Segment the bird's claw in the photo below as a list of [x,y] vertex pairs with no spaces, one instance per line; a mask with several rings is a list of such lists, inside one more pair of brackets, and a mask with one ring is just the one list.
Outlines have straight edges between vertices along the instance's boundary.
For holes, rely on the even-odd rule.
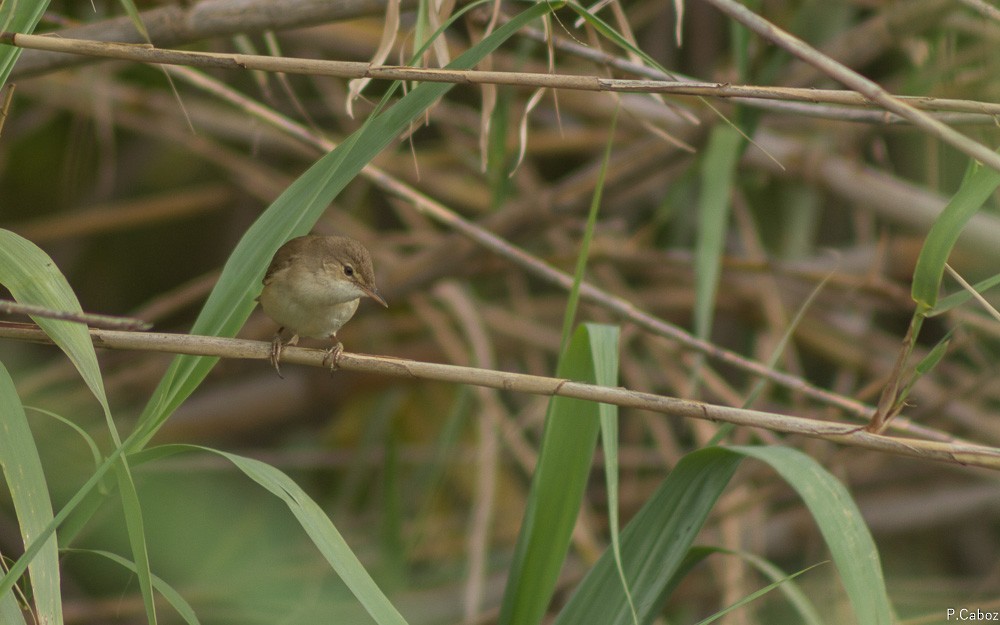
[[284,345],[279,334],[275,335],[272,341],[269,360],[279,376],[282,380],[284,377],[280,370],[280,360]]
[[343,353],[344,349],[343,344],[339,341],[326,352],[322,362],[323,365],[329,367],[331,374],[339,368],[338,362],[339,356]]

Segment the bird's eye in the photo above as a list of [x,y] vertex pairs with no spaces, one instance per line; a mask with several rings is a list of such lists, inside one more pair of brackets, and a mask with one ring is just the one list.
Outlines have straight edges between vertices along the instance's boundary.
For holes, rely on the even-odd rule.
[[344,265],[343,270],[345,275],[350,277],[354,275],[354,268],[350,265]]

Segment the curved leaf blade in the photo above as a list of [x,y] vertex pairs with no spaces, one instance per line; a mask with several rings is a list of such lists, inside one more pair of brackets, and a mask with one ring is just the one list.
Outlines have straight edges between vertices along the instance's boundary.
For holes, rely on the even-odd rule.
[[888,596],[877,547],[857,506],[841,482],[809,456],[795,449],[784,447],[732,447],[733,451],[761,461],[771,466],[800,496],[815,520],[831,553],[859,623],[878,625],[894,623],[893,610]]
[[[200,621],[191,605],[181,596],[179,592],[164,580],[152,574],[152,585],[174,609],[183,620],[190,625],[199,625]],[[72,552],[95,554],[116,563],[134,573],[139,573],[136,564],[116,554],[102,550],[71,549]]]
[[[38,538],[52,521],[53,513],[47,484],[38,451],[19,397],[6,368],[0,362],[0,472],[6,480],[17,518],[23,542],[26,548]],[[63,623],[57,541],[55,536],[49,536],[41,546],[37,556],[31,562],[29,568],[32,592],[39,621],[45,623]],[[13,592],[4,592],[2,601],[5,605],[14,600]]]
[[918,258],[914,273],[911,294],[921,313],[926,312],[935,307],[947,260],[965,225],[1000,184],[1000,172],[988,167],[983,167],[976,164],[934,223],[926,238]]
[[[691,565],[687,555],[706,518],[742,460],[741,456],[722,448],[712,447],[691,452],[681,459],[656,491],[623,531],[621,537],[621,559],[640,623],[649,623],[660,608],[678,572]],[[629,625],[632,621],[632,614],[617,573],[612,551],[607,549],[578,587],[555,621],[555,625],[578,625],[582,623]]]
[[[527,625],[540,622],[548,606],[567,552],[590,472],[600,424],[601,404],[563,397],[554,397],[550,402],[542,441],[513,562],[511,566],[499,620],[501,624]],[[557,375],[563,378],[613,385],[617,383],[617,351],[618,331],[616,327],[586,323],[575,331],[558,368]],[[599,367],[591,359],[598,354],[603,364]],[[613,582],[621,593],[622,582],[616,577]]]
[[[9,1],[0,3],[0,30],[21,33],[31,33],[43,15],[49,4],[48,0],[39,0],[37,1]],[[19,47],[5,45],[0,45],[0,87],[5,83],[22,51]]]
[[139,464],[190,451],[209,452],[226,458],[251,479],[284,502],[323,556],[376,622],[380,625],[406,625],[406,621],[377,585],[322,508],[285,473],[261,461],[214,449],[193,445],[166,445],[148,449],[132,456],[133,461]]
[[[688,454],[679,462],[622,533],[622,560],[640,621],[647,624],[656,617],[663,603],[692,565],[705,556],[706,549],[690,547],[715,503],[744,457],[751,457],[768,464],[799,493],[815,519],[827,543],[859,623],[871,624],[893,623],[893,617],[876,546],[860,513],[844,486],[812,458],[794,449],[781,447],[709,447]],[[632,620],[609,548],[601,557],[584,579],[555,621],[556,625],[577,625],[582,623],[628,625]]]
[[[17,302],[43,306],[54,310],[78,313],[83,312],[78,300],[66,279],[49,256],[32,242],[8,230],[0,229],[0,283],[7,287]],[[68,357],[107,414],[109,409],[95,350],[86,326],[82,324],[68,321],[38,317],[33,319]]]

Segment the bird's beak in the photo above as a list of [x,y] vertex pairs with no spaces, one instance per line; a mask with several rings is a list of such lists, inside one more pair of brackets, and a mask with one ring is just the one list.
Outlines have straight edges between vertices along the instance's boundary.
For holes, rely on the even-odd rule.
[[388,308],[388,305],[385,301],[381,296],[378,291],[374,286],[370,288],[359,284],[358,286],[371,298],[380,304],[384,307]]

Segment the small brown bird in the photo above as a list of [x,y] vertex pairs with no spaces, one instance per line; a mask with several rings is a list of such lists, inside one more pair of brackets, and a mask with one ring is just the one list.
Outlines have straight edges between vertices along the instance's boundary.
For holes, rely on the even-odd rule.
[[[365,246],[353,238],[342,236],[307,235],[291,239],[277,250],[263,280],[264,287],[258,299],[264,312],[281,326],[273,339],[270,360],[280,376],[279,362],[284,345],[296,345],[300,336],[320,339],[331,338],[335,343],[324,360],[333,369],[337,358],[344,346],[337,340],[336,333],[354,314],[362,297],[370,297],[387,308],[387,304],[378,292],[374,282],[374,271],[370,253]],[[286,329],[293,334],[288,341],[282,341],[282,334]]]

